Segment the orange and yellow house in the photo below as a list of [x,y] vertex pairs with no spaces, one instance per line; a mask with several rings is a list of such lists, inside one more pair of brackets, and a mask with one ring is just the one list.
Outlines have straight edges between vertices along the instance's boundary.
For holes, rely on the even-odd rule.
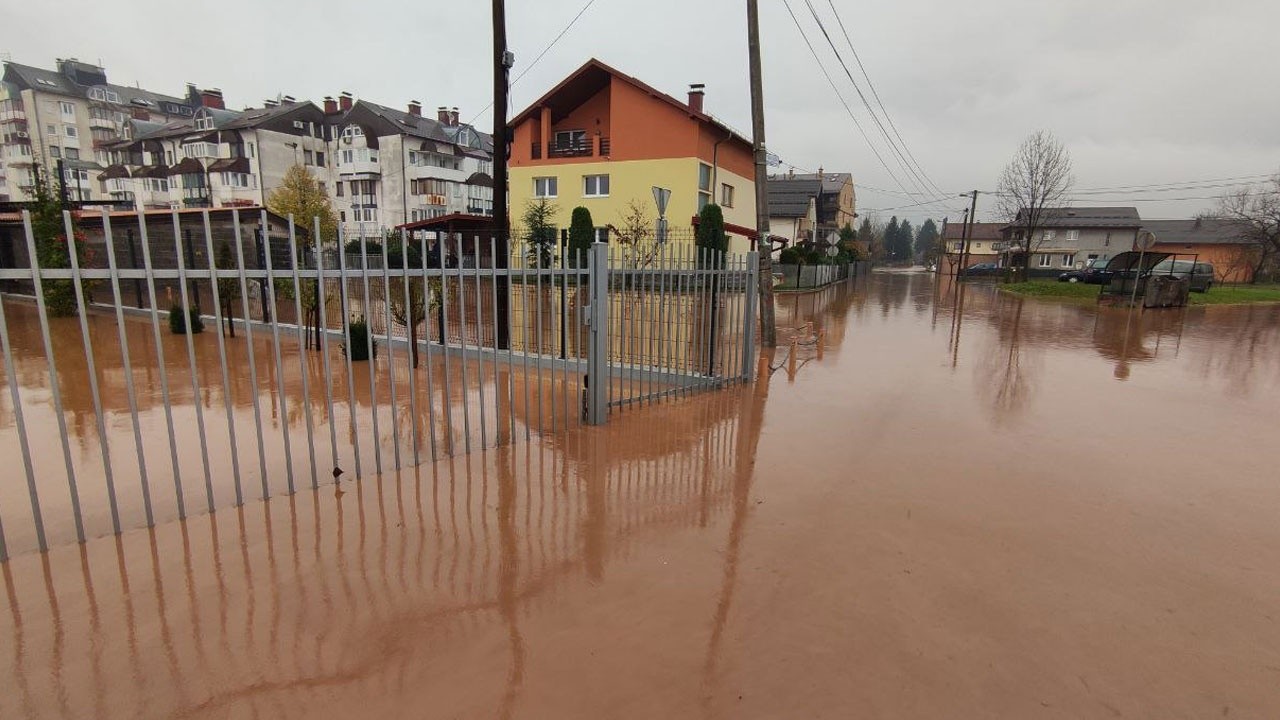
[[703,87],[693,86],[685,103],[593,58],[514,118],[509,167],[510,214],[516,226],[527,205],[543,197],[555,207],[554,223],[567,228],[574,207],[587,207],[597,228],[621,224],[633,201],[655,222],[658,214],[653,195],[654,186],[672,191],[666,211],[672,242],[692,242],[691,220],[708,202],[721,205],[730,234],[730,249],[739,253],[751,248],[747,229],[755,226],[754,158],[751,141],[703,111]]

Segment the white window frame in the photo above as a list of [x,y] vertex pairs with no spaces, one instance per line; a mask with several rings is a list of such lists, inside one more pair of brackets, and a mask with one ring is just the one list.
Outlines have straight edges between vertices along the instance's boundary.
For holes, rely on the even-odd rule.
[[1080,231],[1074,229],[1067,231],[1067,241],[1079,241]]
[[1046,253],[1038,254],[1038,267],[1043,268],[1048,268],[1052,267],[1052,255]]
[[735,207],[734,206],[735,187],[726,183],[721,183],[721,206],[729,208]]
[[1056,236],[1056,232],[1053,230],[1043,230],[1042,233],[1042,243],[1053,242]]
[[[583,175],[583,197],[588,198],[605,198],[609,197],[609,191],[610,179],[608,174]],[[601,192],[601,185],[603,185],[603,192]]]
[[59,101],[59,108],[62,115],[67,116],[75,117],[75,108],[74,104],[66,101]]
[[197,130],[214,130],[214,120],[209,114],[203,114],[195,119],[195,126]]
[[65,137],[72,138],[78,138],[78,129],[73,125],[65,125],[63,133]]
[[558,197],[558,176],[533,177],[534,189],[533,193],[535,198],[539,198],[554,199]]
[[1069,268],[1073,266],[1075,257],[1074,253],[1069,254],[1065,253],[1062,256],[1062,267]]

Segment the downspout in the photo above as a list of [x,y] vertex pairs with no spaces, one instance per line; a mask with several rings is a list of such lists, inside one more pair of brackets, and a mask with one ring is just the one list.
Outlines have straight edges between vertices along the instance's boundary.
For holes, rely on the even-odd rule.
[[[407,152],[406,134],[401,134],[401,153],[400,151],[402,170],[402,190],[401,194],[402,200],[402,223],[409,223],[407,207],[407,197],[409,193],[407,174],[406,156]],[[402,248],[402,252],[405,252]]]
[[711,186],[710,189],[712,202],[714,203],[716,199],[716,189],[718,186],[718,148],[720,144],[727,141],[732,138],[733,132],[729,130],[725,137],[717,141],[713,145],[713,170]]

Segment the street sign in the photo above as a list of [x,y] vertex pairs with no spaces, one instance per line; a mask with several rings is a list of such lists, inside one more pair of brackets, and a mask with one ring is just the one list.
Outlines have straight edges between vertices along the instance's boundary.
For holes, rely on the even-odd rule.
[[830,231],[826,237],[826,244],[833,247],[839,243],[839,234],[834,231]]
[[1137,236],[1136,244],[1140,252],[1145,252],[1151,250],[1156,242],[1156,236],[1151,231],[1143,231]]
[[667,205],[671,194],[671,190],[654,186],[652,189],[659,216],[661,217],[665,216]]
[[827,257],[835,257],[839,253],[838,249],[834,246],[829,246],[826,251]]

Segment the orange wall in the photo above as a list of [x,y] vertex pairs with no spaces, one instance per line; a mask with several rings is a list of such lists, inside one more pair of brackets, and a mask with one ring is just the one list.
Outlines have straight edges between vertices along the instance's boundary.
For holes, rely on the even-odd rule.
[[1251,263],[1239,261],[1239,254],[1242,249],[1240,245],[1226,244],[1190,244],[1156,243],[1153,250],[1180,254],[1179,260],[1190,260],[1190,255],[1196,255],[1199,262],[1210,262],[1214,266],[1215,276],[1219,282],[1246,283],[1251,281],[1253,268]]
[[[697,157],[710,164],[715,153],[715,142],[725,137],[722,130],[689,116],[689,112],[650,95],[626,81],[611,78],[610,87],[598,93],[570,114],[553,125],[552,132],[559,130],[585,129],[592,138],[597,130],[611,141],[610,160],[619,161]],[[514,129],[510,164],[514,166],[570,164],[599,161],[597,157],[552,158],[532,159],[532,143],[540,142],[541,124],[540,113],[534,112]],[[716,158],[720,167],[747,178],[754,177],[754,158],[750,145],[735,139],[720,144]]]
[[597,130],[603,138],[610,136],[610,90],[606,87],[603,91],[599,92],[558,122],[553,123],[549,137],[554,141],[554,135],[555,131],[586,130],[589,139],[593,141]]
[[612,160],[638,160],[685,157],[694,157],[697,151],[697,123],[685,112],[664,101],[654,98],[627,82],[614,78],[610,81],[613,89]]
[[754,157],[749,145],[733,138],[721,143],[716,151],[715,143],[725,138],[726,133],[717,127],[701,123],[698,147],[698,157],[710,165],[713,160],[713,155],[718,166],[744,177],[750,178],[754,177]]

